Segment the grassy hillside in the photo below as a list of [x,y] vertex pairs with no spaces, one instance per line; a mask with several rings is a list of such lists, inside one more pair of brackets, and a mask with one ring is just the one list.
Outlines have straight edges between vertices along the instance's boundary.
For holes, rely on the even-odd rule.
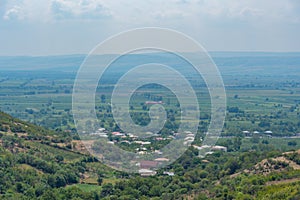
[[[71,143],[72,139],[69,133],[62,133],[51,131],[35,125],[30,124],[12,117],[4,113],[0,112],[0,164],[0,199],[49,199],[62,198],[73,199],[73,194],[67,194],[76,188],[77,197],[83,199],[95,199],[98,193],[88,192],[97,189],[99,191],[101,187],[97,184],[97,178],[92,188],[83,185],[77,188],[76,184],[84,183],[87,177],[98,177],[98,169],[89,166],[88,164],[97,161],[93,157],[80,152],[72,151]],[[59,191],[65,194],[59,195],[52,198],[53,191]],[[109,170],[99,163],[98,167],[105,171]],[[114,172],[105,173],[108,175]]]

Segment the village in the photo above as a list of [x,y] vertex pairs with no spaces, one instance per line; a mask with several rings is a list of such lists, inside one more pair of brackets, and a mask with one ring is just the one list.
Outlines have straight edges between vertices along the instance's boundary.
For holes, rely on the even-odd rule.
[[[94,136],[102,138],[107,138],[107,143],[113,145],[117,145],[121,146],[124,145],[131,148],[135,153],[139,155],[156,154],[157,158],[153,160],[143,160],[136,164],[139,168],[139,174],[142,176],[151,176],[157,173],[155,170],[163,163],[169,161],[169,159],[164,157],[160,157],[158,156],[164,154],[156,147],[160,146],[157,144],[167,144],[176,137],[180,133],[171,132],[171,134],[167,136],[162,136],[158,134],[146,133],[152,136],[142,140],[135,135],[131,133],[124,133],[115,131],[110,133],[104,128],[100,128],[95,132],[90,134],[90,136]],[[192,144],[195,139],[195,134],[189,131],[185,131],[185,136],[183,144],[184,145],[188,146],[192,145],[192,147],[199,150],[204,149],[208,149],[205,155],[214,153],[216,151],[222,151],[227,152],[227,147],[215,145],[216,146],[211,146],[205,145],[201,146],[193,145]],[[174,172],[164,171],[163,175],[174,176]]]

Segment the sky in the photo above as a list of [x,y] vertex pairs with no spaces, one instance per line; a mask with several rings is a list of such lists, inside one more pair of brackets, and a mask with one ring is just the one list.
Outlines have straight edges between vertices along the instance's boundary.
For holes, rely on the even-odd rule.
[[208,51],[260,51],[287,52],[300,51],[300,0],[294,0],[165,0],[48,0],[0,0],[0,56],[8,56],[25,55],[29,56],[79,54],[87,54],[98,44],[111,36],[130,29],[146,27],[159,27],[177,30],[195,39]]

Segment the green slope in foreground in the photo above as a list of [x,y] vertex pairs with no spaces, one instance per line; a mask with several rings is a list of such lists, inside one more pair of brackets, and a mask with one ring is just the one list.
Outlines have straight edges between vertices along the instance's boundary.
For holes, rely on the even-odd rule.
[[[300,199],[300,160],[299,151],[282,152],[278,150],[271,144],[258,141],[255,149],[244,151],[240,147],[244,141],[237,138],[232,139],[233,150],[229,152],[217,152],[204,158],[197,157],[197,151],[191,148],[173,165],[159,171],[157,175],[152,177],[141,177],[137,175],[118,172],[103,165],[90,155],[78,151],[73,147],[74,141],[72,136],[68,133],[57,133],[25,122],[14,118],[0,111],[0,199],[107,199]],[[164,170],[175,172],[174,176],[163,175]]]

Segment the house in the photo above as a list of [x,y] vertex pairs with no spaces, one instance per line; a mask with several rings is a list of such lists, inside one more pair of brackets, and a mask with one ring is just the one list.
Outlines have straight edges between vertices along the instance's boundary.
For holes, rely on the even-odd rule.
[[217,146],[213,146],[212,149],[213,150],[217,150],[225,152],[227,152],[227,147],[223,146],[221,146],[215,145]]
[[134,143],[142,145],[150,145],[151,143],[152,142],[148,142],[146,141],[147,142],[141,141],[134,141]]
[[192,140],[193,142],[194,138],[195,137],[187,137],[183,140],[187,141],[188,140]]
[[211,146],[205,145],[198,147],[200,146],[193,145],[193,147],[199,150],[200,150],[204,149],[209,148],[213,151],[222,151],[227,152],[227,147],[223,146],[217,146],[219,145]]
[[173,176],[175,175],[174,172],[172,172],[164,171],[163,173],[164,175]]
[[161,141],[165,139],[161,137],[158,137],[154,139],[158,140],[156,141]]
[[161,104],[163,104],[163,102],[161,101],[146,101],[145,104],[148,105]]
[[250,132],[248,131],[242,131],[242,133],[246,136],[250,136]]
[[131,138],[138,137],[136,136],[135,135],[131,133],[127,133],[126,135]]
[[170,135],[171,136],[166,137],[169,139],[175,139],[175,137]]
[[150,145],[152,143],[150,142],[149,142],[145,141],[147,142],[143,142],[140,144],[145,145]]
[[145,151],[138,151],[137,153],[140,155],[144,155],[148,153]]
[[194,141],[192,140],[187,140],[183,142],[183,145],[192,145],[190,144]]
[[100,136],[100,137],[108,134],[101,132],[96,132],[94,133],[90,133],[91,136]]
[[212,146],[204,145],[201,146],[193,145],[193,147],[199,150],[206,149],[204,148],[209,148]]
[[142,160],[144,161],[140,161],[140,168],[143,169],[148,169],[157,167],[158,162],[156,161]]
[[164,154],[159,150],[154,150],[154,153],[159,155]]
[[156,171],[151,170],[147,169],[140,169],[139,172],[140,175],[143,176],[152,176],[156,175]]
[[98,131],[101,132],[105,131],[107,129],[103,128],[99,128]]
[[107,138],[109,137],[105,134],[106,135],[102,134],[104,135],[99,135],[99,137]]
[[187,134],[186,137],[195,137],[195,134]]
[[134,141],[134,143],[138,144],[142,144],[144,142],[142,141]]
[[160,162],[168,162],[170,160],[167,158],[156,158],[155,161]]
[[119,143],[124,143],[131,144],[131,142],[127,140],[124,140]]
[[273,132],[269,130],[264,132],[266,134],[272,134]]

